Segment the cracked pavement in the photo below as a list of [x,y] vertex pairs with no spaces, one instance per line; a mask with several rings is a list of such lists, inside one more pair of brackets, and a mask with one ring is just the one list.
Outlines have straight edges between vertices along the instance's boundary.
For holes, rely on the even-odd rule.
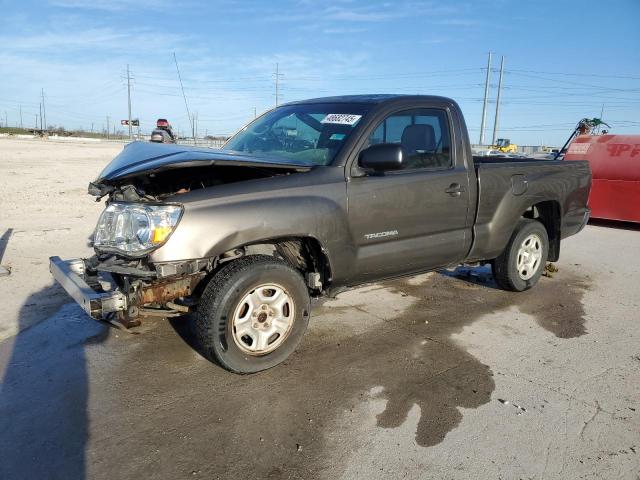
[[[486,268],[464,268],[364,286],[314,306],[310,328],[299,350],[283,365],[253,376],[235,376],[206,361],[195,348],[190,320],[146,321],[134,336],[90,320],[48,277],[45,260],[50,254],[82,255],[99,208],[78,186],[97,171],[116,146],[34,145],[1,139],[0,179],[10,171],[15,182],[2,184],[2,201],[25,206],[22,215],[12,210],[2,220],[2,232],[12,229],[1,263],[11,265],[11,276],[0,278],[0,298],[7,310],[0,324],[4,340],[0,340],[0,478],[305,478],[412,478],[637,479],[640,469],[640,345],[637,330],[640,301],[640,265],[635,260],[640,244],[640,230],[630,226],[594,222],[582,233],[563,242],[559,271],[530,291],[519,294],[499,291]],[[57,186],[50,172],[53,164],[70,175],[69,186]],[[36,191],[49,189],[45,199],[19,189],[21,178]],[[44,158],[39,164],[23,166],[27,156]],[[56,217],[41,211],[48,204]]]

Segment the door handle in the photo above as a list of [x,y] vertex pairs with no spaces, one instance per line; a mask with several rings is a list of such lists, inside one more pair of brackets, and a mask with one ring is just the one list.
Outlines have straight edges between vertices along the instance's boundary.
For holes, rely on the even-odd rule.
[[452,183],[449,187],[445,189],[445,193],[446,193],[453,197],[462,195],[460,194],[465,191],[464,187],[457,183]]

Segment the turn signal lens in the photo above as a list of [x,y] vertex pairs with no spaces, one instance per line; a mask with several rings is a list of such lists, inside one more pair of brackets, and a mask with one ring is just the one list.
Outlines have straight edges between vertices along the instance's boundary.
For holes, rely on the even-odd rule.
[[153,244],[159,244],[163,243],[168,238],[174,228],[170,226],[161,226],[154,228],[152,236],[152,240],[151,240]]

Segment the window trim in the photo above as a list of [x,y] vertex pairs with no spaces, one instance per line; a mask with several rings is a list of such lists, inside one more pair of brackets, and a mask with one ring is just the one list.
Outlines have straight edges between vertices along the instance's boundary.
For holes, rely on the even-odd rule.
[[457,169],[456,154],[456,137],[453,122],[453,116],[449,105],[405,105],[397,106],[392,110],[381,115],[380,120],[370,125],[362,134],[359,141],[360,145],[356,154],[351,161],[349,169],[349,178],[360,177],[354,174],[358,169],[362,170],[357,163],[361,152],[370,146],[368,143],[370,135],[381,125],[385,125],[385,138],[386,136],[386,119],[403,111],[422,110],[437,110],[444,113],[449,130],[450,152],[450,162],[448,166],[442,167],[426,167],[395,170],[390,170],[383,173],[382,176],[391,175],[414,174],[420,172],[443,172]]

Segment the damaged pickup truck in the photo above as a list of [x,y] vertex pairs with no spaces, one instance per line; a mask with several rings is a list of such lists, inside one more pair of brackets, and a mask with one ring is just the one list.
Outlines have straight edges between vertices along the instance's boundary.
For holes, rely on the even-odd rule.
[[561,239],[579,232],[587,222],[591,175],[587,161],[474,158],[461,110],[451,99],[429,96],[374,95],[323,98],[286,104],[265,113],[232,137],[221,150],[185,146],[134,142],[125,147],[89,187],[89,193],[107,202],[93,235],[94,256],[88,259],[49,259],[52,275],[91,317],[133,327],[145,318],[193,315],[201,348],[210,358],[233,372],[248,373],[271,368],[286,359],[300,342],[309,322],[312,297],[331,296],[346,288],[382,279],[409,275],[459,264],[491,264],[497,285],[511,291],[524,291],[537,283],[548,261],[559,260]]

